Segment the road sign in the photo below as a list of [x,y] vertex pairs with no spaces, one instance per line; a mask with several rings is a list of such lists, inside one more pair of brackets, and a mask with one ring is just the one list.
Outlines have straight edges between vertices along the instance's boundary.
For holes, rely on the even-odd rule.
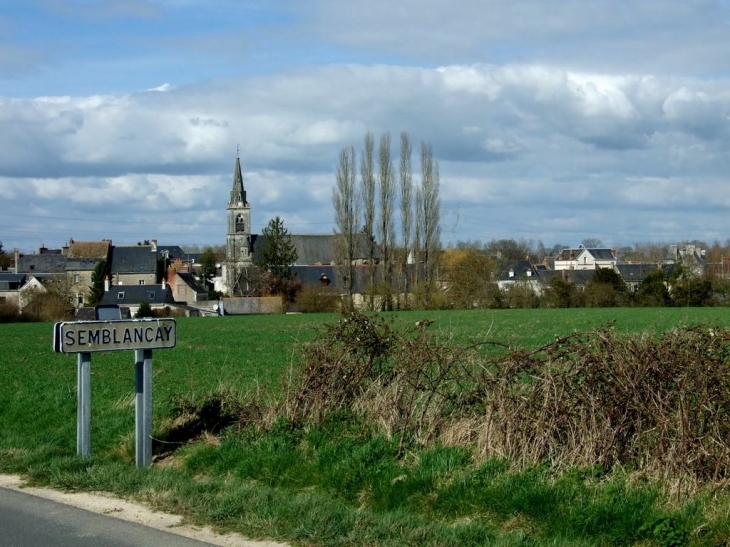
[[176,323],[174,319],[166,318],[159,319],[122,320],[114,321],[87,321],[56,323],[54,330],[53,350],[60,353],[85,353],[105,351],[159,349],[174,348],[176,344]]

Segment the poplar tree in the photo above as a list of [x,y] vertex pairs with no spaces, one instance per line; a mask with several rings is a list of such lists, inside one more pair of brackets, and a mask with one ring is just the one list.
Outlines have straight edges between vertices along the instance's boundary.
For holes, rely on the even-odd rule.
[[432,290],[436,281],[438,254],[440,250],[440,199],[439,195],[440,185],[440,180],[438,163],[434,161],[432,148],[431,144],[421,143],[421,161],[422,177],[420,205],[421,227],[422,232],[421,236],[422,254],[424,269],[424,281],[428,291]]
[[332,197],[335,214],[336,233],[335,244],[335,252],[336,260],[341,269],[340,276],[348,298],[347,305],[352,306],[352,296],[355,284],[355,272],[354,263],[356,256],[356,247],[360,217],[360,203],[357,197],[355,152],[353,146],[341,149],[339,156],[339,161],[336,173],[336,185],[333,191]]
[[[392,280],[393,264],[393,245],[395,237],[394,222],[395,193],[394,171],[391,159],[391,141],[390,134],[386,132],[380,137],[379,154],[379,198],[380,214],[378,226],[378,236],[380,240],[380,250],[381,276],[386,297],[390,296]],[[383,302],[384,307],[389,309],[393,306],[389,298],[385,298]]]
[[369,310],[374,310],[374,298],[373,289],[375,285],[375,252],[376,248],[375,229],[375,191],[376,185],[374,171],[374,138],[371,132],[365,134],[364,143],[364,148],[361,159],[361,195],[363,211],[363,230],[366,241],[368,262],[368,282],[370,295],[369,302]]
[[400,199],[402,246],[402,250],[400,259],[401,279],[399,291],[405,293],[409,290],[408,281],[408,258],[411,251],[412,209],[412,180],[411,161],[412,149],[408,133],[402,131],[401,138],[400,173]]

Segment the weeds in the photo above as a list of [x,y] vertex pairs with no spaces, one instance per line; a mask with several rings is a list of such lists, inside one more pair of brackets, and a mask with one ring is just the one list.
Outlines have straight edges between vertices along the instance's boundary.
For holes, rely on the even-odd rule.
[[466,447],[476,446],[480,459],[503,458],[522,469],[547,462],[552,468],[628,468],[685,489],[709,483],[722,487],[730,477],[730,452],[725,441],[730,437],[730,331],[722,328],[690,327],[676,328],[657,337],[642,335],[618,336],[610,326],[560,338],[533,351],[506,348],[491,341],[459,347],[432,334],[422,323],[407,334],[398,333],[385,321],[357,314],[348,314],[304,348],[301,372],[289,381],[280,413],[295,424],[319,423],[324,417],[348,408],[385,435],[399,439],[399,455],[412,443],[425,445],[436,441]]

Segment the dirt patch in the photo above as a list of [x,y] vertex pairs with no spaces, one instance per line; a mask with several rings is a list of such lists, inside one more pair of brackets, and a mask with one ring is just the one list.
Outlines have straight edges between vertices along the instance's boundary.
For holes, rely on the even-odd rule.
[[285,547],[286,544],[267,541],[255,541],[246,539],[236,534],[219,534],[207,527],[199,527],[183,524],[183,517],[152,510],[146,506],[110,496],[103,493],[68,493],[46,488],[28,487],[21,477],[13,475],[0,475],[0,487],[14,490],[84,509],[96,513],[143,525],[160,530],[222,547]]

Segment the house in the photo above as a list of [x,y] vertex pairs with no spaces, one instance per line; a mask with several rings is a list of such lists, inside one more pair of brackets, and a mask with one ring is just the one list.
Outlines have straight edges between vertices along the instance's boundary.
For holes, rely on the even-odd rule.
[[681,264],[690,275],[698,277],[705,277],[707,273],[706,251],[692,244],[687,244],[683,249],[676,245],[671,245],[668,253],[664,260],[664,265],[674,265]]
[[624,263],[622,264],[617,264],[616,269],[626,284],[629,292],[633,293],[637,291],[641,283],[647,275],[659,268],[659,266],[655,264],[645,263]]
[[57,252],[41,247],[37,254],[20,255],[16,256],[16,272],[31,276],[42,283],[52,282],[57,283],[76,307],[83,306],[84,302],[88,297],[92,282],[91,277],[96,266],[100,260],[107,260],[111,247],[111,241],[93,242],[75,242],[71,240],[70,244]]
[[129,308],[131,314],[133,317],[142,302],[147,302],[153,310],[163,308],[175,302],[173,297],[171,288],[164,282],[161,284],[115,285],[109,286],[99,304],[104,305],[117,305]]
[[588,270],[580,269],[576,270],[564,269],[562,270],[541,270],[539,273],[539,278],[544,287],[550,285],[553,278],[558,278],[573,284],[580,290],[583,290],[588,282],[592,280],[595,270]]
[[533,264],[528,260],[505,260],[499,262],[496,274],[498,287],[503,290],[519,282],[529,285],[538,295],[541,291],[541,286],[537,271]]
[[8,272],[0,272],[0,304],[8,303],[19,307],[19,291],[26,283],[27,278],[25,274],[19,274]]
[[167,282],[172,292],[173,297],[176,302],[200,302],[208,300],[208,290],[204,287],[200,285],[193,274],[182,271],[177,271],[173,266],[167,269]]
[[137,245],[135,246],[113,246],[111,254],[110,271],[114,285],[154,285],[157,280],[157,254],[156,245]]
[[555,259],[554,264],[554,270],[595,270],[599,268],[613,268],[618,262],[615,249],[601,248],[586,248],[581,245],[578,249],[571,248],[562,250]]

